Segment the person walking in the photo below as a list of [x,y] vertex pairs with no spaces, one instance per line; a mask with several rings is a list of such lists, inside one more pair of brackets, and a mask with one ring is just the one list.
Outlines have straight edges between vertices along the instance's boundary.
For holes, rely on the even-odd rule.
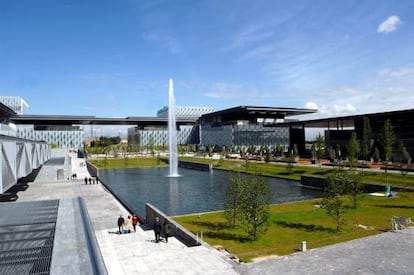
[[168,243],[168,238],[171,233],[172,229],[172,224],[167,221],[167,219],[165,219],[163,225],[163,233],[165,240],[166,243]]
[[125,223],[125,221],[122,215],[120,215],[117,221],[118,226],[119,230],[119,234],[122,234],[123,230],[123,227]]
[[138,221],[138,216],[134,213],[132,217],[132,223],[134,231],[135,233],[136,231],[136,224],[137,226],[139,219]]
[[157,244],[160,240],[160,236],[162,228],[159,217],[156,217],[154,222],[153,226],[155,237],[155,241]]
[[126,231],[129,233],[131,233],[131,230],[133,230],[133,227],[132,218],[129,214],[127,217],[126,227]]

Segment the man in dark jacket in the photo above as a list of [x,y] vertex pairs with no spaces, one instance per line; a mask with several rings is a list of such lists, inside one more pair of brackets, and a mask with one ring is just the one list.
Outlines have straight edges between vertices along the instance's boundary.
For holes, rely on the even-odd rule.
[[119,230],[119,234],[122,234],[123,230],[123,227],[125,223],[125,221],[122,215],[120,215],[117,222]]
[[155,235],[155,241],[157,244],[160,240],[160,236],[162,228],[159,217],[156,217],[154,223],[153,227]]

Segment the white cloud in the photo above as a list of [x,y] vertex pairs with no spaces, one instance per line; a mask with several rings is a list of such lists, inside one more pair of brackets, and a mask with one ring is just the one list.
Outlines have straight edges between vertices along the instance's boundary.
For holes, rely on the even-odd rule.
[[305,104],[305,108],[312,109],[319,109],[318,103],[317,105],[315,102],[308,102]]
[[366,78],[362,84],[352,87],[332,88],[328,88],[310,93],[303,97],[309,99],[305,104],[305,108],[314,108],[318,109],[318,113],[304,116],[300,119],[311,119],[360,114],[373,113],[408,109],[412,109],[414,105],[414,95],[413,91],[414,83],[414,66],[407,66],[390,69],[386,68],[379,71],[370,78]]
[[325,104],[318,104],[313,102],[309,102],[306,104],[306,108],[317,109],[318,111],[319,112],[313,115],[315,117],[324,117],[339,116],[343,116],[355,114],[358,110],[350,103],[340,102],[336,103],[332,102]]
[[401,21],[398,16],[393,16],[395,15],[391,16],[390,16],[378,26],[377,31],[379,33],[387,33],[395,31],[401,23]]

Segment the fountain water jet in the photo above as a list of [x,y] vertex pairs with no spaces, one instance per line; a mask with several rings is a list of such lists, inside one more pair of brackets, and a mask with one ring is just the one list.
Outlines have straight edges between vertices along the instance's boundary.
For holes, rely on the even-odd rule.
[[177,143],[176,120],[176,110],[174,94],[173,81],[170,77],[169,82],[169,95],[168,118],[168,130],[169,144],[168,142],[169,148],[169,173],[168,177],[178,177],[179,175],[177,171],[178,169],[178,162]]

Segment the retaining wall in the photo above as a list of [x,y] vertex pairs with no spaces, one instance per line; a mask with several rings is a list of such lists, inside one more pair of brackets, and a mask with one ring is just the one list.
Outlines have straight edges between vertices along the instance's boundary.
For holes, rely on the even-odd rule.
[[[301,176],[301,184],[308,187],[316,188],[322,190],[323,190],[327,183],[327,179],[322,177],[305,175]],[[366,193],[381,192],[385,192],[385,186],[383,185],[375,184],[371,183],[368,183],[364,184],[364,192]],[[414,191],[410,188],[408,188],[391,186],[392,191]]]
[[173,236],[178,239],[185,244],[189,246],[195,246],[200,245],[198,238],[192,233],[171,219],[165,214],[154,206],[147,202],[146,207],[146,224],[153,230],[153,225],[156,217],[159,217],[161,224],[163,225],[165,221],[173,225],[173,228],[169,235],[169,236]]

